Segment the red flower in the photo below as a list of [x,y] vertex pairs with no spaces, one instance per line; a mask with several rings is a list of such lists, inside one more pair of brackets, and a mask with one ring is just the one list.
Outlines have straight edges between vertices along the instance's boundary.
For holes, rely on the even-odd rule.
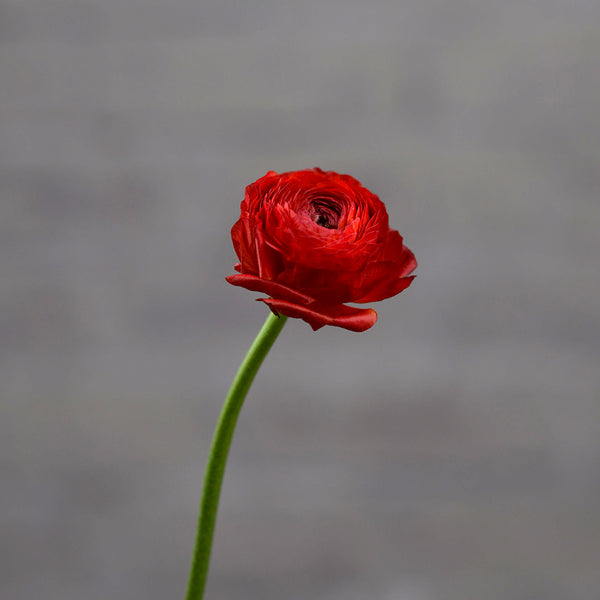
[[229,283],[271,296],[259,299],[268,305],[274,313],[304,319],[315,330],[325,325],[333,325],[355,331],[363,331],[373,326],[377,319],[376,311],[346,306],[345,302],[365,303],[378,301],[398,294],[410,285],[415,276],[409,276],[417,266],[413,253],[405,246],[398,232],[389,228],[387,211],[379,198],[350,176],[316,169],[278,174],[272,171],[246,188],[245,197],[241,204],[241,216],[231,230],[234,249],[240,261],[234,268],[240,273],[226,278]]

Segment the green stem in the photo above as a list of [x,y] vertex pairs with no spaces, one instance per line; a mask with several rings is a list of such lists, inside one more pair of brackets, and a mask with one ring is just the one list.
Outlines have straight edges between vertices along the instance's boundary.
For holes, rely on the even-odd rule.
[[202,600],[209,567],[211,549],[221,487],[228,454],[238,416],[244,400],[254,378],[264,359],[287,320],[285,316],[278,317],[270,313],[244,359],[234,379],[221,412],[214,435],[207,463],[199,514],[195,546],[187,592],[186,600]]

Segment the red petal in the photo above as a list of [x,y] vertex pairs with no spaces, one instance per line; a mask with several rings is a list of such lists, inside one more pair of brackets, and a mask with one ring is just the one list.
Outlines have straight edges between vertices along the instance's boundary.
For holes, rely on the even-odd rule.
[[404,246],[402,252],[400,260],[404,263],[400,274],[401,277],[404,277],[409,274],[417,268],[417,262],[415,257],[411,250]]
[[258,299],[268,305],[275,314],[282,314],[289,317],[300,318],[308,323],[315,330],[327,325],[335,326],[358,332],[364,331],[373,326],[377,319],[377,312],[372,309],[362,309],[341,305],[328,306],[313,302],[310,306],[304,306],[277,299]]
[[296,291],[284,285],[271,281],[265,280],[253,275],[245,274],[226,276],[226,281],[233,285],[245,288],[249,290],[264,293],[270,296],[275,296],[285,301],[307,305],[314,302],[314,298]]
[[415,277],[414,275],[409,277],[403,277],[381,282],[370,290],[366,295],[358,299],[353,300],[353,302],[362,303],[366,303],[380,301],[395,296],[407,288],[411,284]]

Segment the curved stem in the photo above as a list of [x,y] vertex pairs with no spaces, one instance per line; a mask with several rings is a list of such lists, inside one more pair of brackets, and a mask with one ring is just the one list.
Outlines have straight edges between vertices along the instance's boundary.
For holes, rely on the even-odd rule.
[[264,359],[287,320],[285,316],[276,316],[270,313],[244,359],[234,379],[224,404],[217,424],[208,458],[200,506],[195,546],[187,592],[186,600],[202,600],[207,577],[220,493],[227,458],[238,416],[246,395],[256,374]]

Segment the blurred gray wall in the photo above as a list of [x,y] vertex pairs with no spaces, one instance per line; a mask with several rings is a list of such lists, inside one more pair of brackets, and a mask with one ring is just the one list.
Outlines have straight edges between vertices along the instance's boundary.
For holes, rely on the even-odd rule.
[[418,279],[406,292],[377,306],[380,321],[364,335],[328,328],[315,333],[301,321],[290,321],[252,389],[241,416],[226,478],[206,599],[366,600],[597,600],[600,596],[600,4],[591,0],[520,2],[413,0],[404,1],[1,0],[0,9],[0,594],[3,599],[183,598],[193,541],[198,498],[212,430],[231,377],[267,313],[252,294],[225,284],[235,262],[228,231],[238,215],[244,186],[271,169],[281,171],[319,166],[352,174],[387,202],[391,220],[419,259]]

